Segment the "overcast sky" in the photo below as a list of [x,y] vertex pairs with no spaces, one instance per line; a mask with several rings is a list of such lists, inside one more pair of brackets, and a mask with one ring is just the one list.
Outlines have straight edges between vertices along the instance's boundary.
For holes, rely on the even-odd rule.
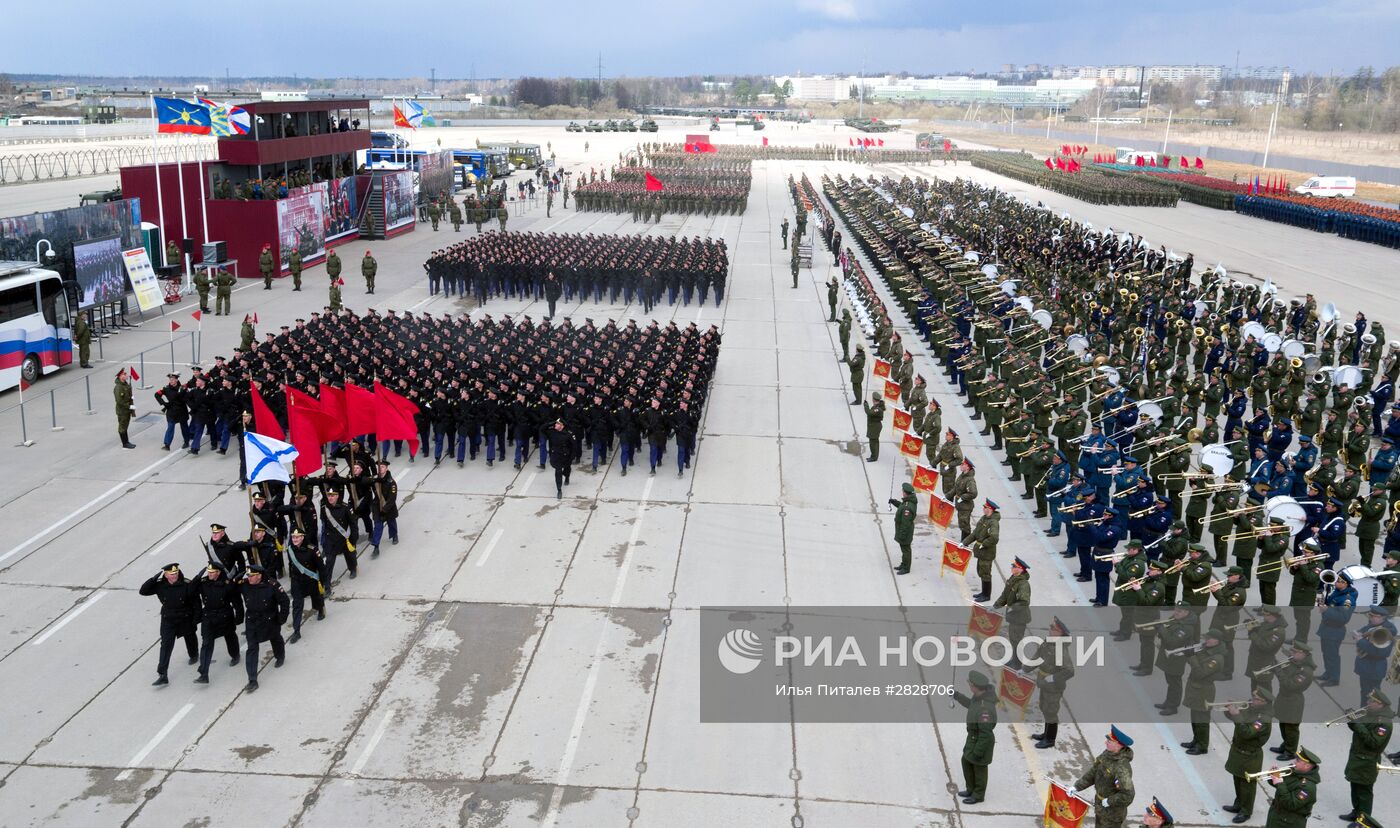
[[6,29],[35,36],[8,38],[0,72],[222,77],[226,68],[235,76],[424,77],[435,67],[438,77],[485,77],[594,75],[601,50],[604,76],[736,73],[770,74],[875,71],[931,72],[999,69],[1002,64],[1210,63],[1249,66],[1289,65],[1296,71],[1352,73],[1360,65],[1400,64],[1400,0],[1177,0],[1173,2],[1031,2],[1024,0],[661,0],[657,2],[526,0],[507,2],[343,0],[334,3],[248,0],[227,4],[94,0],[15,0],[6,11]]

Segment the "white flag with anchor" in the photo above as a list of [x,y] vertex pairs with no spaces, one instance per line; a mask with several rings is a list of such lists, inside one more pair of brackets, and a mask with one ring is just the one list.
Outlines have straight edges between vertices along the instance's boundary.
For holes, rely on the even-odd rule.
[[290,474],[286,466],[294,461],[299,454],[296,448],[290,444],[267,436],[246,431],[243,437],[244,447],[246,482],[252,484],[268,481],[290,482]]

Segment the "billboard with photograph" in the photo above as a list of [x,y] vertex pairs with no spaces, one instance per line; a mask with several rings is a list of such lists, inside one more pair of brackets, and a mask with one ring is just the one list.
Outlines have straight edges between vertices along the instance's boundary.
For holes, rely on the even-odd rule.
[[56,256],[54,260],[47,260],[43,263],[71,280],[75,275],[73,251],[75,243],[116,236],[120,241],[119,248],[125,250],[141,246],[139,199],[127,199],[79,207],[0,218],[0,260],[33,261],[39,239],[48,239]]
[[335,239],[353,233],[357,230],[356,219],[358,215],[355,176],[329,180],[325,184],[326,188],[323,194],[323,208],[326,225],[325,236],[327,240]]
[[126,250],[122,254],[128,279],[137,300],[139,308],[144,312],[155,309],[163,303],[164,297],[158,278],[145,247]]
[[325,254],[325,226],[321,194],[314,192],[310,192],[280,200],[277,205],[277,213],[279,248],[279,263],[287,263],[293,250],[299,250],[303,261],[309,261]]
[[128,288],[121,240],[117,235],[104,238],[94,239],[74,243],[72,252],[79,295],[79,309],[121,301]]
[[454,166],[454,157],[451,149],[438,152],[429,152],[422,156],[420,166],[420,189],[425,199],[434,200],[452,191]]
[[384,227],[386,231],[412,223],[415,219],[414,173],[409,170],[384,174],[381,179],[383,191],[384,219]]

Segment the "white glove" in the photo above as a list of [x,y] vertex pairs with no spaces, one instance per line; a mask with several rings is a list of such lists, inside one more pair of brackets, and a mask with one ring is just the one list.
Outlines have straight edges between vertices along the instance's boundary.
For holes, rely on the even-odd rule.
[[1067,795],[1074,798],[1077,794],[1077,789],[1072,787],[1067,789]]
[[1045,683],[1050,684],[1054,684],[1054,679],[1053,675],[1045,677]]
[[1106,797],[1101,800],[1101,805],[1104,809],[1109,807],[1109,801]]

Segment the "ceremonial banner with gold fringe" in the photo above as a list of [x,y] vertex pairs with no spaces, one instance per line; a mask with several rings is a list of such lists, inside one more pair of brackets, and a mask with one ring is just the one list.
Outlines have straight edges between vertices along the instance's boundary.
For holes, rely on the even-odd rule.
[[997,634],[1004,620],[1004,617],[983,605],[974,603],[971,608],[968,631],[972,635],[982,637],[989,637]]
[[1089,809],[1089,803],[1070,795],[1067,789],[1055,782],[1051,782],[1044,813],[1043,815],[1047,828],[1079,828]]
[[878,377],[887,378],[891,375],[892,368],[892,364],[884,359],[875,358],[873,368],[873,374]]
[[[919,464],[915,468],[912,484],[917,493],[932,493],[936,488],[939,477],[939,471]],[[938,499],[935,495],[934,499]]]
[[998,689],[998,697],[1007,701],[1024,713],[1034,694],[1037,685],[1033,679],[1010,668],[1003,666],[1001,674],[1001,678]]
[[894,428],[900,431],[909,431],[912,421],[912,413],[896,406],[893,410],[893,422]]
[[945,538],[940,575],[946,570],[951,569],[960,575],[965,574],[972,557],[971,550]]
[[901,387],[899,383],[887,380],[884,382],[884,395],[885,399],[891,401],[898,400],[900,396]]
[[955,510],[952,503],[943,499],[937,495],[931,495],[928,516],[930,521],[941,529],[946,531],[950,525]]
[[906,432],[902,437],[900,444],[900,450],[904,455],[917,458],[922,455],[924,447],[924,440],[917,436]]

